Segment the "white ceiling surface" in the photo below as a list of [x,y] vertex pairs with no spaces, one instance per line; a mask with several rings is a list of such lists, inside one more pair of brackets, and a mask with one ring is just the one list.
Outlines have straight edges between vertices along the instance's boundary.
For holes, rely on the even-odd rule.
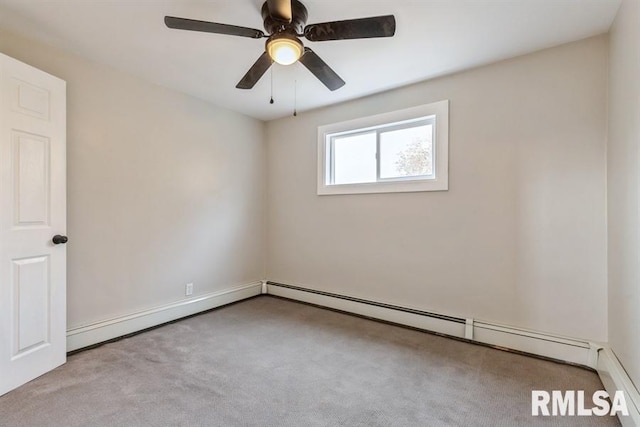
[[319,42],[304,42],[318,53],[348,84],[334,92],[328,90],[299,63],[289,67],[274,65],[273,74],[275,104],[269,104],[271,81],[269,71],[252,90],[238,90],[235,85],[264,50],[264,40],[169,29],[162,23],[165,15],[212,21],[262,29],[259,0],[0,0],[0,27],[77,53],[86,57],[151,81],[259,119],[268,120],[292,114],[294,103],[294,80],[297,80],[297,109],[303,111],[363,96],[606,32],[614,19],[620,0],[343,0],[303,0],[309,11],[309,23],[391,14],[396,16],[397,30],[394,38]]

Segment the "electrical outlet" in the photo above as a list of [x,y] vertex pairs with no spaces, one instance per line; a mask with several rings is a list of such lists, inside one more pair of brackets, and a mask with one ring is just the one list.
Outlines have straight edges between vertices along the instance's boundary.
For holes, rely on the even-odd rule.
[[185,287],[185,296],[189,296],[193,294],[193,283],[187,283]]

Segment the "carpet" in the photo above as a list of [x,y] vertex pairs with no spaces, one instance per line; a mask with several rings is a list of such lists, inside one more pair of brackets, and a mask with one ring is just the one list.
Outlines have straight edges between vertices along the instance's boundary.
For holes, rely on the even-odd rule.
[[0,426],[60,426],[378,426],[615,426],[620,424],[615,417],[531,417],[531,390],[584,390],[586,396],[603,387],[597,375],[588,370],[502,351],[268,296],[261,296],[196,316],[70,356],[66,364],[0,398]]

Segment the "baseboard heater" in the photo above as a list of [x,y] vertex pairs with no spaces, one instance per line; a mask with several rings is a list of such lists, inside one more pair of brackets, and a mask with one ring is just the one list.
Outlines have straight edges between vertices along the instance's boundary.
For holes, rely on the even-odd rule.
[[589,368],[596,369],[599,346],[588,341],[566,337],[473,319],[453,316],[444,314],[327,292],[296,285],[267,281],[265,290],[267,294],[304,302],[345,312],[418,329],[428,332],[511,351]]
[[331,297],[363,304],[395,310],[443,320],[459,323],[464,325],[466,323],[466,319],[462,318],[439,314],[395,305],[377,302],[354,297],[346,296],[322,291],[309,289],[275,282],[267,282],[267,285],[272,286],[276,286],[284,288],[292,289],[309,293]]

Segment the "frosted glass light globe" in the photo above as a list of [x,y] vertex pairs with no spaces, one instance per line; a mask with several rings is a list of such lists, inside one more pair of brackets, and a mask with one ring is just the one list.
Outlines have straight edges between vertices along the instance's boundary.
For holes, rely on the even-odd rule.
[[285,37],[280,38],[274,38],[267,43],[267,51],[270,57],[277,63],[283,65],[290,65],[296,62],[301,56],[303,52],[303,45],[296,39]]

